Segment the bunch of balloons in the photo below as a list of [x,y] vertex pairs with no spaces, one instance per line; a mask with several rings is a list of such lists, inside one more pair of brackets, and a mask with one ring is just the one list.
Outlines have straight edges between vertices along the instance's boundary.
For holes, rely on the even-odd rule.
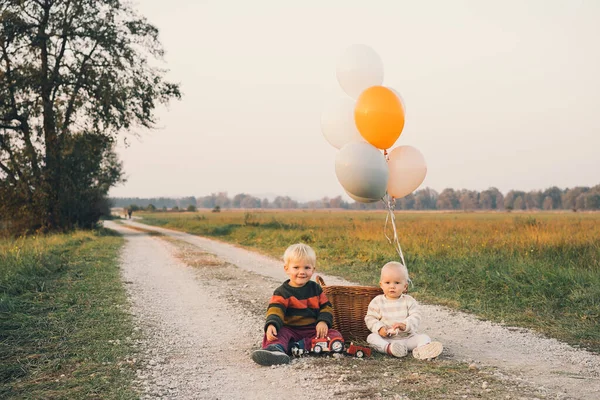
[[411,193],[420,186],[426,176],[427,168],[424,157],[414,146],[399,146],[390,150],[400,136],[404,128],[406,107],[402,98],[396,90],[382,85],[383,81],[383,65],[380,57],[373,49],[365,45],[353,45],[346,49],[339,59],[337,66],[337,79],[342,89],[349,97],[344,96],[324,110],[321,117],[321,126],[322,132],[328,142],[339,150],[335,160],[335,169],[337,178],[348,195],[356,201],[366,203],[382,200],[387,195],[393,199],[399,199]]
[[356,44],[346,49],[339,58],[336,70],[337,79],[342,89],[350,97],[344,96],[324,110],[321,117],[321,126],[322,132],[328,142],[338,150],[335,161],[335,170],[338,180],[348,195],[357,202],[369,203],[382,200],[390,212],[387,221],[391,218],[397,250],[404,263],[403,256],[397,237],[393,212],[395,200],[408,195],[418,188],[424,180],[427,170],[425,159],[419,150],[411,146],[399,146],[389,150],[396,142],[404,129],[406,107],[401,95],[393,88],[382,86],[384,74],[381,58],[370,46]]

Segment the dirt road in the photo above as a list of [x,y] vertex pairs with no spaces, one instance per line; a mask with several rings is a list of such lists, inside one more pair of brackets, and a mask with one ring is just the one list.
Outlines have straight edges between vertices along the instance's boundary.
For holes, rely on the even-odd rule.
[[[386,392],[385,383],[388,379],[382,373],[381,382],[373,384],[385,389],[366,391],[351,384],[343,366],[334,373],[323,373],[317,366],[320,360],[302,359],[285,366],[266,368],[253,364],[248,354],[260,344],[266,302],[272,290],[286,278],[280,261],[221,242],[127,220],[125,226],[109,221],[104,225],[123,234],[127,240],[122,256],[123,279],[127,284],[136,321],[147,340],[143,343],[148,367],[138,371],[138,383],[147,398],[208,399],[280,399],[283,389],[293,399],[364,398],[375,396],[406,399],[412,398],[411,393]],[[600,399],[600,356],[579,350],[524,330],[500,326],[440,307],[424,305],[426,319],[423,330],[446,346],[442,357],[453,362],[465,362],[480,369],[494,367],[494,379],[504,382],[505,387],[490,390],[485,382],[476,389],[458,388],[450,393],[439,393],[440,398],[533,398]],[[352,284],[338,278],[323,275],[327,284]],[[135,229],[139,228],[161,233],[172,240],[166,240]]]

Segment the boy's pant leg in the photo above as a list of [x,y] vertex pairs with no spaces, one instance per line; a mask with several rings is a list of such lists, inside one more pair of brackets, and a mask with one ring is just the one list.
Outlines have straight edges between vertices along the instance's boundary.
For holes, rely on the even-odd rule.
[[262,344],[262,348],[265,349],[270,345],[281,345],[286,353],[288,353],[289,342],[292,341],[295,336],[295,330],[296,329],[284,326],[278,331],[275,341],[268,341],[265,333]]

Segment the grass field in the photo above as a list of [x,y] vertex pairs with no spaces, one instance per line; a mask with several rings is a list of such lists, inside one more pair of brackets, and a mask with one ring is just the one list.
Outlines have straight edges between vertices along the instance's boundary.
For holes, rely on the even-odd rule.
[[[515,326],[527,327],[577,346],[600,353],[600,213],[412,213],[396,212],[396,224],[402,248],[414,284],[410,289],[413,295],[421,301],[443,305],[473,313],[483,318]],[[280,258],[287,246],[296,242],[306,242],[315,248],[318,258],[317,269],[368,285],[377,285],[379,269],[386,261],[399,260],[399,256],[384,235],[385,212],[301,211],[288,212],[242,211],[180,213],[143,213],[144,222],[228,241]]]
[[120,279],[118,261],[118,251],[124,241],[121,237],[108,235],[108,231],[78,232],[67,235],[57,235],[0,241],[0,399],[65,399],[132,399],[140,396],[131,389],[131,383],[135,376],[135,352],[133,347],[134,333],[130,315],[126,312],[127,300]]

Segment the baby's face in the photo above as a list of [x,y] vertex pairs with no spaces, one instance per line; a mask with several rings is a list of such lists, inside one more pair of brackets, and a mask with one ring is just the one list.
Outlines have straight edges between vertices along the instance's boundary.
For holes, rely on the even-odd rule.
[[289,276],[290,280],[290,285],[294,287],[301,287],[305,285],[311,278],[315,270],[315,266],[311,262],[307,260],[298,260],[292,259],[284,267],[285,272]]
[[399,270],[395,269],[390,269],[385,271],[381,275],[380,282],[380,286],[382,289],[386,298],[393,299],[397,299],[407,290],[408,284],[403,274]]

